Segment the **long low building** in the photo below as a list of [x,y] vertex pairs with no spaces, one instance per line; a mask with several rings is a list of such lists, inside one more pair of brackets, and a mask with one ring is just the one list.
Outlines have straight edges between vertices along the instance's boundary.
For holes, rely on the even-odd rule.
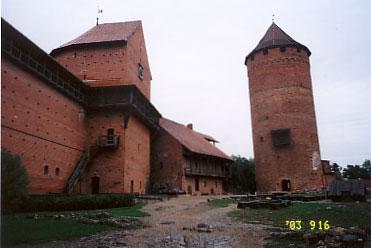
[[232,161],[231,158],[215,146],[216,140],[210,136],[194,131],[192,124],[184,125],[162,117],[159,122],[161,128],[155,135],[152,142],[152,164],[151,179],[152,188],[156,191],[183,191],[189,194],[195,195],[206,194],[221,194],[225,193],[224,186],[225,179],[229,176],[229,166]]

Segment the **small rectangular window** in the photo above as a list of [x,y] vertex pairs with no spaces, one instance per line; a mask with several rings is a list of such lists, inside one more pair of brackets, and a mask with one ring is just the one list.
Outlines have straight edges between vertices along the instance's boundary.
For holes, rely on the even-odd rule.
[[60,168],[57,167],[55,170],[55,175],[58,176],[59,176],[60,172]]
[[286,47],[280,47],[280,52],[285,52],[286,51]]
[[291,138],[290,129],[274,129],[276,130],[271,130],[272,141],[274,146],[276,147],[287,146],[291,144]]
[[49,171],[49,169],[48,165],[45,165],[44,168],[44,175],[47,175]]

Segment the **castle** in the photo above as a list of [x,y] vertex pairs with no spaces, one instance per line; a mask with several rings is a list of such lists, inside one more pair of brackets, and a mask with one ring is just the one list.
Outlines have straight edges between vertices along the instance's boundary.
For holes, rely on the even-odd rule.
[[95,26],[77,38],[53,50],[50,55],[46,53],[2,18],[2,66],[1,70],[2,86],[2,147],[20,156],[29,178],[29,191],[33,194],[62,193],[134,193],[143,194],[152,190],[167,189],[171,191],[183,191],[193,195],[202,194],[224,194],[223,183],[228,174],[231,159],[215,146],[215,139],[207,135],[199,133],[190,128],[162,117],[150,100],[151,90],[151,73],[148,60],[141,21],[100,24]]
[[[30,182],[29,189],[32,194],[61,193],[114,193],[181,192],[194,195],[205,194],[223,194],[225,181],[230,175],[231,158],[215,146],[217,140],[210,136],[193,130],[193,124],[184,125],[163,117],[151,102],[151,73],[146,50],[141,21],[98,24],[75,39],[53,50],[50,55],[45,52],[2,19],[2,147],[20,156],[28,174]],[[311,190],[327,186],[334,176],[328,161],[321,160],[317,131],[309,62],[310,50],[289,36],[273,22],[255,49],[246,56],[245,61],[248,71],[257,190],[259,192]]]
[[245,62],[248,72],[254,152],[254,159],[256,167],[256,178],[257,188],[259,192],[311,190],[327,186],[328,181],[332,179],[332,174],[325,165],[327,161],[321,161],[315,114],[310,69],[309,57],[311,53],[307,47],[294,40],[273,22],[255,48],[246,57]]

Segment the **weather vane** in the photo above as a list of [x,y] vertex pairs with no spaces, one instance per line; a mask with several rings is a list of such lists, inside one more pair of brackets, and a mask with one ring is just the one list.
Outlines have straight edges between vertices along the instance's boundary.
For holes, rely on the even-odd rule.
[[99,14],[102,14],[103,12],[103,10],[99,8],[99,3],[97,9],[96,26],[97,25],[99,24]]

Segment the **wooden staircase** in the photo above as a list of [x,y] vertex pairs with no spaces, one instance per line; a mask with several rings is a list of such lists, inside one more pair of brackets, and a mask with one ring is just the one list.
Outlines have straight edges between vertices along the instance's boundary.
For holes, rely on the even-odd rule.
[[96,145],[92,145],[88,150],[84,151],[74,169],[74,170],[68,180],[64,191],[66,193],[71,193],[72,190],[83,174],[94,156],[98,153],[100,147]]
[[66,184],[64,191],[64,193],[71,193],[74,187],[86,170],[88,166],[95,156],[100,152],[104,150],[114,150],[118,148],[120,141],[120,136],[112,134],[113,135],[102,136],[98,136],[96,144],[91,146],[85,151],[84,151],[75,167]]

